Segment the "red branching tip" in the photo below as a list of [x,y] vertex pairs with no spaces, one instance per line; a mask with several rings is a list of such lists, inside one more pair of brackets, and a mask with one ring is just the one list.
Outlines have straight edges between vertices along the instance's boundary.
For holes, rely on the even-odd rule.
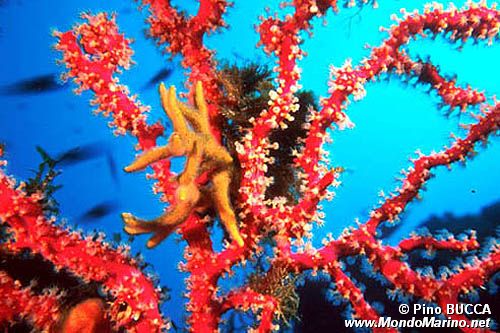
[[464,240],[459,240],[453,237],[449,237],[448,239],[438,239],[434,237],[428,236],[423,236],[415,235],[408,239],[402,240],[399,244],[399,248],[404,252],[408,252],[412,250],[422,248],[428,250],[451,250],[460,251],[464,252],[473,250],[479,248],[479,244],[475,237],[470,237]]
[[65,78],[72,78],[78,87],[77,91],[92,90],[96,98],[91,102],[98,106],[98,111],[112,117],[111,125],[116,128],[116,133],[123,134],[128,131],[136,136],[142,149],[147,149],[155,145],[157,137],[163,133],[163,126],[159,124],[149,125],[145,123],[145,113],[149,108],[136,101],[135,97],[130,95],[127,87],[120,84],[118,80],[114,75],[118,73],[120,69],[128,69],[131,64],[132,51],[130,47],[131,41],[119,33],[114,17],[109,18],[106,14],[102,13],[94,16],[86,14],[81,16],[87,22],[76,26],[73,30],[64,33],[56,32],[55,35],[58,39],[55,49],[63,53],[62,61],[68,69]]
[[[164,127],[158,122],[152,125],[147,124],[146,117],[149,107],[142,105],[135,96],[131,96],[127,87],[120,84],[118,78],[114,76],[119,73],[120,69],[128,69],[131,64],[132,51],[130,47],[131,41],[118,31],[114,16],[109,18],[106,14],[102,13],[94,16],[86,14],[82,15],[86,22],[78,25],[72,30],[64,33],[56,32],[55,36],[59,39],[55,48],[63,54],[62,61],[68,69],[65,78],[72,78],[77,85],[77,91],[91,90],[95,97],[91,103],[98,106],[98,111],[112,118],[110,125],[115,127],[115,133],[123,134],[127,132],[136,137],[142,150],[146,150],[156,146],[156,139],[164,133]],[[165,193],[165,200],[170,199],[176,188],[172,179],[174,175],[170,170],[170,165],[167,161],[155,165],[156,171],[153,177],[158,179],[157,191]]]

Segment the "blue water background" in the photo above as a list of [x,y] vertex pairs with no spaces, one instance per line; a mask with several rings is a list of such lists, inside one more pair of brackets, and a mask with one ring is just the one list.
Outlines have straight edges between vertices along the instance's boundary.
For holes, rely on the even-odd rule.
[[[114,181],[105,157],[63,168],[56,182],[65,186],[55,195],[62,209],[61,214],[68,222],[87,231],[102,230],[109,235],[122,232],[122,223],[118,212],[128,211],[142,217],[155,217],[161,213],[163,206],[152,192],[151,183],[141,174],[125,175],[120,169],[133,159],[135,141],[128,137],[115,137],[106,125],[107,120],[92,115],[88,103],[91,95],[76,96],[72,92],[73,84],[66,84],[64,89],[37,95],[0,96],[0,142],[6,143],[8,172],[20,180],[29,178],[40,161],[34,146],[41,146],[50,153],[56,154],[76,146],[97,142],[110,149],[118,167],[118,182]],[[333,201],[324,203],[326,226],[315,231],[315,244],[328,232],[338,235],[344,227],[354,224],[354,218],[365,220],[370,209],[377,204],[379,190],[389,192],[398,185],[394,178],[400,170],[409,166],[408,158],[418,149],[425,153],[440,149],[449,142],[450,131],[461,135],[458,116],[446,118],[437,106],[440,100],[425,87],[404,86],[398,78],[366,85],[367,95],[362,101],[351,103],[348,112],[356,127],[350,130],[332,132],[333,143],[327,146],[334,166],[341,165],[349,171],[342,175],[342,182]],[[152,41],[144,38],[146,12],[138,12],[134,2],[110,0],[104,1],[7,0],[0,3],[0,87],[39,75],[61,73],[64,69],[55,62],[61,56],[50,47],[56,41],[51,35],[52,28],[65,31],[78,21],[80,12],[115,12],[121,31],[135,40],[133,45],[135,66],[121,75],[120,80],[146,104],[152,107],[150,120],[165,119],[155,88],[143,89],[149,79],[166,66],[173,69],[173,75],[165,81],[167,85],[183,86],[184,76],[178,57],[172,59],[160,53]],[[380,1],[378,9],[366,8],[341,9],[338,15],[328,14],[326,27],[319,18],[314,21],[314,35],[312,39],[305,35],[303,47],[309,55],[298,64],[303,69],[302,86],[320,96],[326,96],[330,65],[340,67],[348,57],[356,64],[370,53],[365,45],[377,46],[388,35],[378,29],[393,24],[389,17],[405,6],[408,10],[423,9],[424,1]],[[412,203],[402,217],[403,228],[389,241],[393,242],[412,231],[415,226],[432,215],[443,215],[446,211],[458,215],[479,213],[481,208],[500,199],[500,143],[498,137],[490,139],[487,149],[478,147],[479,154],[464,167],[454,166],[451,173],[445,167],[435,171],[436,177],[430,180],[423,195],[423,200]],[[468,83],[492,96],[499,93],[500,49],[498,45],[487,47],[483,41],[477,45],[466,43],[460,53],[456,44],[449,44],[439,37],[435,40],[419,40],[411,42],[411,54],[429,58],[447,74],[458,74],[458,83]],[[260,1],[237,2],[225,16],[231,28],[207,38],[207,45],[216,50],[218,59],[242,62],[252,60],[271,65],[275,61],[255,46],[258,40],[254,27],[266,6],[277,8],[275,0],[270,5]],[[183,243],[179,243],[178,236],[170,238],[154,250],[145,250],[145,237],[140,237],[132,243],[133,252],[140,251],[159,276],[161,283],[171,288],[171,300],[162,305],[164,312],[178,323],[183,322],[183,280],[186,276],[178,271],[177,266],[182,257]],[[119,210],[93,223],[84,223],[79,219],[88,209],[103,201],[117,201]],[[196,5],[182,5],[189,12],[194,12]],[[471,121],[466,117],[462,117],[463,122]]]

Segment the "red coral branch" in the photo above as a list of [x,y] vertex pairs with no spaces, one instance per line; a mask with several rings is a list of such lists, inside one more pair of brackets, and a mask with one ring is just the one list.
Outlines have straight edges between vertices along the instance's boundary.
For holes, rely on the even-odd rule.
[[[91,103],[98,106],[97,112],[101,112],[112,118],[110,125],[115,127],[115,133],[123,134],[128,132],[137,138],[139,145],[139,149],[146,150],[156,146],[156,139],[164,133],[164,127],[159,122],[150,126],[146,122],[146,112],[150,109],[136,100],[136,96],[131,96],[127,87],[120,84],[116,76],[121,68],[128,69],[132,63],[131,56],[133,52],[130,47],[130,40],[119,32],[114,17],[109,18],[106,14],[102,13],[95,16],[85,14],[81,17],[88,22],[77,26],[72,30],[64,33],[58,32],[53,33],[59,39],[55,47],[64,55],[61,61],[65,64],[69,71],[62,76],[67,79],[72,78],[78,87],[77,92],[90,90],[96,95]],[[169,160],[156,163],[154,167],[155,171],[153,177],[158,180],[156,191],[165,195],[163,199],[169,201],[177,188],[172,179],[174,175],[170,170]]]
[[268,295],[263,295],[248,288],[247,289],[235,291],[227,295],[221,307],[221,313],[225,312],[232,309],[237,309],[243,311],[251,310],[256,313],[259,313],[259,319],[260,323],[256,331],[257,332],[268,332],[272,330],[274,326],[273,323],[274,314],[278,307],[276,299]]
[[[369,320],[378,320],[380,318],[379,314],[374,310],[364,298],[363,293],[343,271],[338,267],[330,266],[329,273],[336,285],[337,290],[341,296],[347,300],[353,306],[354,314],[356,317]],[[397,330],[391,329],[377,328],[379,329],[374,329],[374,332],[394,332]]]
[[365,95],[364,84],[385,72],[397,70],[401,75],[404,69],[409,76],[416,76],[425,82],[429,82],[450,107],[471,105],[480,103],[485,100],[482,94],[456,87],[453,81],[449,81],[440,76],[432,65],[412,62],[400,49],[405,44],[409,42],[410,38],[425,32],[446,35],[453,41],[461,40],[465,41],[470,38],[477,40],[492,39],[498,34],[496,26],[499,19],[498,10],[475,5],[470,8],[460,11],[453,9],[447,11],[437,8],[418,15],[409,15],[397,25],[392,27],[389,31],[390,36],[384,41],[380,47],[374,48],[368,59],[364,60],[360,66],[352,68],[350,61],[342,68],[338,69],[332,68],[332,81],[330,85],[331,96],[321,101],[321,110],[315,115],[311,123],[304,150],[297,160],[297,165],[304,169],[309,178],[320,173],[315,169],[321,157],[321,147],[326,130],[333,122],[341,129],[352,126],[344,110],[347,106],[349,96],[353,95],[355,101],[361,98]]
[[117,133],[123,134],[129,132],[139,139],[140,149],[148,149],[155,145],[157,137],[162,135],[164,129],[161,124],[147,125],[145,121],[145,113],[150,109],[136,101],[136,97],[130,97],[127,86],[119,84],[118,80],[114,75],[119,72],[120,68],[126,69],[130,68],[132,51],[129,45],[131,41],[118,32],[114,17],[109,18],[104,13],[94,16],[83,14],[82,18],[89,22],[77,26],[74,30],[63,33],[59,32],[54,33],[59,42],[55,45],[56,50],[61,51],[63,55],[62,61],[69,70],[63,78],[72,78],[78,86],[77,93],[91,89],[96,97],[91,103],[98,106],[97,112],[102,112],[107,116],[111,115],[113,119],[111,125],[115,127]]
[[59,321],[61,313],[59,306],[59,298],[57,294],[54,290],[46,292],[40,295],[36,295],[29,287],[22,287],[19,281],[14,281],[6,272],[0,271],[0,290],[2,297],[0,300],[0,323],[13,323],[20,318],[27,319],[33,326],[36,330],[43,331],[48,331]]
[[[2,245],[2,249],[11,253],[18,253],[24,250],[28,250],[34,254],[39,254],[54,265],[58,269],[65,269],[87,282],[95,282],[102,286],[102,291],[113,301],[108,312],[117,329],[122,327],[132,332],[155,332],[166,326],[158,310],[159,295],[150,279],[141,272],[136,261],[127,254],[128,249],[124,247],[114,249],[105,241],[103,235],[99,235],[95,240],[93,236],[85,236],[62,228],[43,215],[42,208],[38,202],[40,195],[36,194],[28,196],[22,191],[22,185],[16,188],[14,181],[6,176],[0,170],[0,220],[5,222],[12,237]],[[38,316],[42,318],[47,315],[33,313],[34,317]],[[10,302],[21,302],[14,297]],[[42,321],[38,326],[45,325]],[[28,291],[23,291],[25,296]]]
[[[226,25],[222,17],[228,5],[226,0],[201,0],[196,15],[189,18],[172,6],[169,0],[142,0],[143,5],[148,5],[151,15],[148,19],[150,36],[156,40],[158,45],[168,44],[166,51],[173,56],[178,54],[182,55],[182,65],[190,70],[188,80],[193,88],[196,82],[202,81],[205,92],[205,98],[211,102],[209,108],[210,120],[214,134],[220,137],[219,129],[220,115],[218,106],[222,96],[217,83],[216,64],[213,58],[215,52],[210,50],[204,45],[203,40],[206,34],[213,32]],[[192,101],[194,90],[190,89]]]
[[[468,292],[475,288],[483,286],[490,276],[496,273],[500,264],[500,249],[497,248],[496,251],[486,258],[479,260],[473,265],[466,267],[461,271],[445,280],[437,292],[437,297],[436,297],[438,305],[445,309],[449,303],[450,304],[459,305],[459,296]],[[459,320],[465,320],[469,322],[468,318],[465,315],[453,314],[449,317]],[[461,328],[465,332],[477,332],[480,330],[469,328]],[[490,332],[490,330],[481,330],[481,332],[485,331]]]
[[423,248],[429,250],[449,250],[462,251],[464,252],[473,250],[479,248],[479,244],[476,239],[475,236],[469,237],[463,240],[459,240],[452,236],[445,239],[438,239],[432,236],[428,236],[412,235],[412,237],[408,239],[402,240],[399,244],[399,248],[404,252],[409,252],[416,249]]

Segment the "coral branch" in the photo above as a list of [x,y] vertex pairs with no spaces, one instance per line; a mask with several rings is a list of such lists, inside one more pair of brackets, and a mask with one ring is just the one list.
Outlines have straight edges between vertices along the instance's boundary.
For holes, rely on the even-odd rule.
[[221,309],[224,312],[230,309],[236,309],[246,311],[251,310],[258,314],[260,309],[259,320],[260,322],[256,332],[268,332],[272,330],[274,326],[273,323],[274,313],[278,307],[276,300],[272,296],[260,294],[250,289],[246,289],[233,292],[226,297]]
[[[148,22],[150,26],[149,33],[156,41],[159,46],[168,43],[167,51],[173,56],[181,53],[183,58],[182,63],[184,67],[190,69],[189,82],[193,85],[200,80],[205,88],[205,97],[211,102],[209,106],[210,122],[215,136],[219,137],[218,129],[220,113],[217,106],[222,96],[220,91],[217,87],[216,70],[215,62],[213,59],[214,51],[210,50],[204,46],[203,39],[206,34],[225,26],[222,17],[226,10],[228,3],[224,0],[201,0],[199,6],[197,14],[191,18],[187,17],[172,6],[169,0],[142,0],[143,5],[149,5],[150,16]],[[195,89],[190,89],[193,97]]]
[[349,96],[353,94],[354,100],[361,99],[366,93],[364,86],[367,82],[386,72],[397,70],[400,74],[404,69],[408,75],[415,75],[423,81],[431,83],[433,88],[437,89],[444,102],[451,107],[458,106],[464,107],[468,104],[477,104],[484,100],[484,96],[455,86],[453,82],[445,80],[436,72],[431,64],[412,63],[400,50],[401,46],[409,42],[410,38],[425,32],[446,35],[452,41],[462,40],[464,42],[470,38],[477,40],[492,40],[498,33],[499,12],[494,8],[489,8],[479,5],[474,5],[462,11],[452,8],[448,11],[444,11],[441,7],[426,10],[423,14],[408,15],[389,30],[390,36],[383,42],[381,46],[373,49],[369,58],[363,61],[359,67],[352,68],[350,61],[345,64],[343,68],[337,69],[333,68],[331,73],[332,77],[330,88],[331,95],[321,101],[321,110],[314,115],[305,144],[304,152],[297,158],[297,163],[305,172],[309,180],[318,177],[317,165],[321,155],[321,148],[326,129],[334,122],[339,129],[353,126],[344,111],[347,106]]
[[418,193],[427,179],[430,177],[430,170],[438,166],[447,166],[455,162],[464,160],[468,154],[472,153],[475,144],[479,141],[484,141],[490,133],[495,133],[500,128],[500,104],[497,104],[484,111],[484,114],[476,124],[471,125],[466,136],[462,139],[456,139],[451,146],[438,153],[420,157],[414,161],[413,166],[408,172],[399,191],[399,193],[388,199],[377,209],[372,212],[371,217],[367,224],[368,230],[373,235],[381,222],[394,219],[404,210],[406,206]]
[[[477,260],[474,265],[465,268],[459,272],[446,279],[437,292],[436,298],[437,302],[441,307],[446,308],[447,304],[459,304],[459,298],[460,294],[464,294],[475,288],[483,286],[488,279],[491,276],[498,271],[500,263],[500,249],[497,247],[488,257],[481,260]],[[470,321],[465,315],[453,314],[449,316],[454,319]],[[465,332],[477,332],[478,330],[466,327],[462,329]],[[494,332],[489,330],[481,330],[488,332]]]
[[[367,302],[364,298],[363,293],[343,271],[338,267],[332,265],[329,269],[329,273],[332,277],[332,279],[335,283],[338,293],[344,298],[348,300],[350,304],[352,304],[354,312],[354,316],[364,319],[373,320],[379,320],[379,315]],[[394,332],[397,330],[380,328],[381,329],[374,329],[374,332]]]
[[108,311],[117,328],[122,327],[130,331],[144,332],[142,331],[155,332],[166,326],[158,310],[159,295],[152,282],[139,269],[135,260],[129,257],[125,248],[114,249],[104,241],[103,234],[95,238],[91,236],[84,237],[77,233],[62,229],[51,220],[43,216],[42,209],[37,202],[38,194],[27,196],[22,190],[22,186],[16,188],[14,181],[0,172],[0,218],[7,226],[12,238],[2,245],[5,250],[14,253],[18,253],[23,250],[29,250],[35,254],[40,254],[46,259],[52,262],[57,269],[67,269],[85,281],[91,281],[99,283],[104,291],[113,301]]
[[438,239],[431,236],[427,236],[413,235],[411,238],[403,240],[399,243],[399,248],[404,252],[408,252],[419,248],[423,248],[429,250],[452,250],[465,252],[479,248],[479,244],[474,236],[468,238],[464,240],[459,240],[453,237],[450,237],[446,239]]
[[[127,213],[121,215],[126,225],[125,230],[130,234],[154,233],[153,237],[148,241],[147,246],[152,247],[157,245],[189,217],[195,211],[203,211],[209,201],[214,206],[224,227],[234,241],[241,247],[244,243],[239,231],[235,215],[229,200],[229,189],[232,178],[232,158],[210,133],[209,129],[208,108],[203,93],[201,82],[197,82],[196,89],[196,99],[199,111],[192,110],[187,106],[177,100],[175,88],[171,87],[168,92],[163,84],[160,85],[160,93],[164,110],[171,119],[174,125],[174,131],[169,140],[168,145],[147,151],[129,166],[124,169],[128,171],[135,171],[141,169],[157,161],[169,158],[173,156],[187,156],[186,166],[184,170],[179,176],[179,186],[176,192],[175,203],[167,213],[152,221],[145,221],[138,219]],[[211,188],[201,187],[196,181],[203,173],[207,173]]]
[[128,131],[138,138],[141,149],[147,149],[155,145],[156,140],[163,132],[163,126],[159,124],[147,125],[145,115],[149,108],[142,105],[129,95],[128,88],[120,84],[117,78],[113,77],[121,68],[128,69],[131,64],[131,56],[133,52],[130,48],[130,41],[118,32],[114,17],[109,18],[104,13],[94,16],[83,14],[82,18],[89,22],[78,25],[74,30],[63,33],[59,32],[53,34],[59,39],[55,48],[63,53],[62,61],[70,71],[64,75],[64,78],[72,78],[78,86],[77,92],[91,89],[97,97],[91,102],[98,106],[97,112],[102,112],[107,116],[112,116],[113,120],[110,124],[116,128],[116,133],[124,134]]
[[36,295],[29,287],[22,287],[18,281],[14,281],[7,273],[0,271],[0,291],[2,294],[0,301],[0,324],[13,323],[19,318],[27,319],[32,324],[34,328],[40,331],[50,331],[59,320],[61,313],[59,306],[59,298],[57,294],[54,290],[48,291],[40,295]]

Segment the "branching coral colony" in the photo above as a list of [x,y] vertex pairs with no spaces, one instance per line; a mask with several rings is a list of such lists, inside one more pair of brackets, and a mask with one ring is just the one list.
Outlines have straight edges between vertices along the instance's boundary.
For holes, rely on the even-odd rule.
[[[208,115],[208,107],[203,95],[202,85],[199,80],[196,85],[195,100],[199,108],[199,112],[193,110],[177,100],[174,87],[167,91],[164,85],[160,85],[160,93],[163,106],[173,123],[174,132],[170,137],[168,144],[163,147],[149,149],[138,158],[129,166],[124,169],[128,172],[140,170],[153,163],[174,156],[187,155],[186,168],[178,178],[178,187],[175,194],[174,202],[170,211],[159,218],[149,222],[140,220],[127,213],[121,214],[126,224],[125,231],[132,235],[152,232],[156,233],[147,244],[148,248],[156,245],[173,231],[175,227],[183,223],[194,210],[202,210],[208,206],[213,206],[217,209],[220,219],[233,239],[239,246],[243,246],[244,243],[238,230],[236,217],[231,206],[229,190],[232,177],[232,159],[230,155],[210,132],[210,127]],[[200,177],[203,170],[210,172],[211,189],[201,188],[196,183],[196,179]],[[194,132],[189,130],[188,123],[192,126]]]
[[[65,32],[56,32],[57,48],[63,55],[62,62],[69,68],[66,77],[74,80],[79,91],[90,90],[96,95],[93,102],[104,115],[109,116],[117,134],[129,134],[137,138],[139,150],[144,151],[126,171],[152,167],[155,189],[172,208],[154,222],[141,221],[129,214],[123,215],[128,233],[154,233],[148,246],[154,246],[176,228],[186,242],[185,260],[180,267],[187,273],[188,325],[192,332],[211,332],[218,329],[223,313],[232,310],[253,311],[256,315],[255,329],[263,332],[279,328],[279,319],[297,303],[294,292],[289,292],[288,301],[255,282],[295,276],[306,271],[323,271],[330,276],[338,294],[351,305],[353,317],[376,320],[381,315],[366,298],[362,290],[346,271],[342,261],[351,256],[366,257],[372,270],[383,277],[392,288],[422,300],[440,305],[458,303],[460,296],[484,284],[500,268],[500,252],[496,243],[485,254],[447,275],[436,277],[419,273],[405,261],[405,254],[417,248],[472,252],[480,247],[474,235],[463,238],[415,235],[395,246],[383,245],[377,232],[382,223],[395,220],[419,193],[434,168],[463,161],[473,154],[476,143],[497,133],[500,123],[500,105],[477,90],[457,86],[455,81],[443,76],[431,63],[413,59],[404,50],[412,38],[439,34],[451,42],[475,41],[492,43],[498,39],[500,15],[495,5],[472,3],[461,9],[436,5],[426,7],[422,12],[405,13],[388,31],[388,37],[355,67],[348,62],[341,68],[332,68],[329,95],[321,99],[317,109],[310,109],[301,148],[294,156],[293,168],[302,185],[294,201],[268,195],[267,189],[273,184],[267,172],[273,161],[273,152],[280,148],[269,138],[294,123],[294,113],[299,109],[300,71],[297,63],[305,54],[301,47],[301,32],[312,30],[311,22],[337,7],[336,1],[297,0],[287,5],[294,7],[291,15],[262,18],[258,28],[260,43],[268,55],[277,59],[274,88],[269,93],[268,107],[249,121],[237,142],[227,143],[222,131],[225,93],[212,51],[203,45],[204,36],[226,25],[222,18],[229,4],[222,0],[200,0],[197,14],[189,18],[173,7],[168,0],[142,0],[149,10],[149,35],[169,53],[182,56],[182,64],[188,71],[188,104],[178,102],[174,91],[160,88],[165,110],[175,125],[168,146],[157,148],[155,140],[165,132],[161,123],[147,123],[147,107],[138,102],[118,80],[117,74],[131,65],[130,41],[119,32],[114,18],[105,14],[83,15],[84,22]],[[325,166],[322,147],[327,138],[327,129],[331,127],[341,130],[353,126],[346,113],[350,96],[357,100],[365,95],[365,83],[376,80],[385,73],[415,78],[420,84],[431,87],[449,107],[463,109],[478,105],[480,110],[473,124],[466,127],[465,134],[440,151],[413,159],[400,186],[371,213],[368,220],[334,238],[326,239],[322,248],[299,245],[310,235],[312,224],[320,220],[319,201],[332,196],[327,187],[338,185],[341,169]],[[104,316],[117,328],[133,332],[154,332],[169,326],[158,312],[159,295],[152,283],[139,269],[136,262],[120,250],[113,249],[101,238],[85,237],[58,226],[43,214],[38,193],[27,195],[22,183],[18,185],[2,172],[0,176],[0,216],[12,236],[2,246],[2,251],[12,253],[28,250],[88,281],[100,284],[106,302],[105,315],[99,302],[94,301],[95,322]],[[24,316],[39,330],[53,330],[64,316],[57,291],[35,293],[32,286],[21,285],[6,273],[0,273],[0,287],[4,296],[0,308],[0,321],[7,322]],[[262,251],[264,241],[274,249],[268,272],[226,293],[218,288],[220,278]],[[218,215],[231,239],[220,252],[214,250],[208,226]],[[177,177],[170,171],[169,156],[188,155],[186,170]],[[237,167],[240,178],[238,195],[230,203],[227,189]],[[223,145],[234,145],[237,154],[229,156]],[[452,315],[453,319],[470,320],[463,315]],[[214,207],[217,214],[207,213],[204,208]],[[88,304],[84,302],[76,306],[75,313]]]

